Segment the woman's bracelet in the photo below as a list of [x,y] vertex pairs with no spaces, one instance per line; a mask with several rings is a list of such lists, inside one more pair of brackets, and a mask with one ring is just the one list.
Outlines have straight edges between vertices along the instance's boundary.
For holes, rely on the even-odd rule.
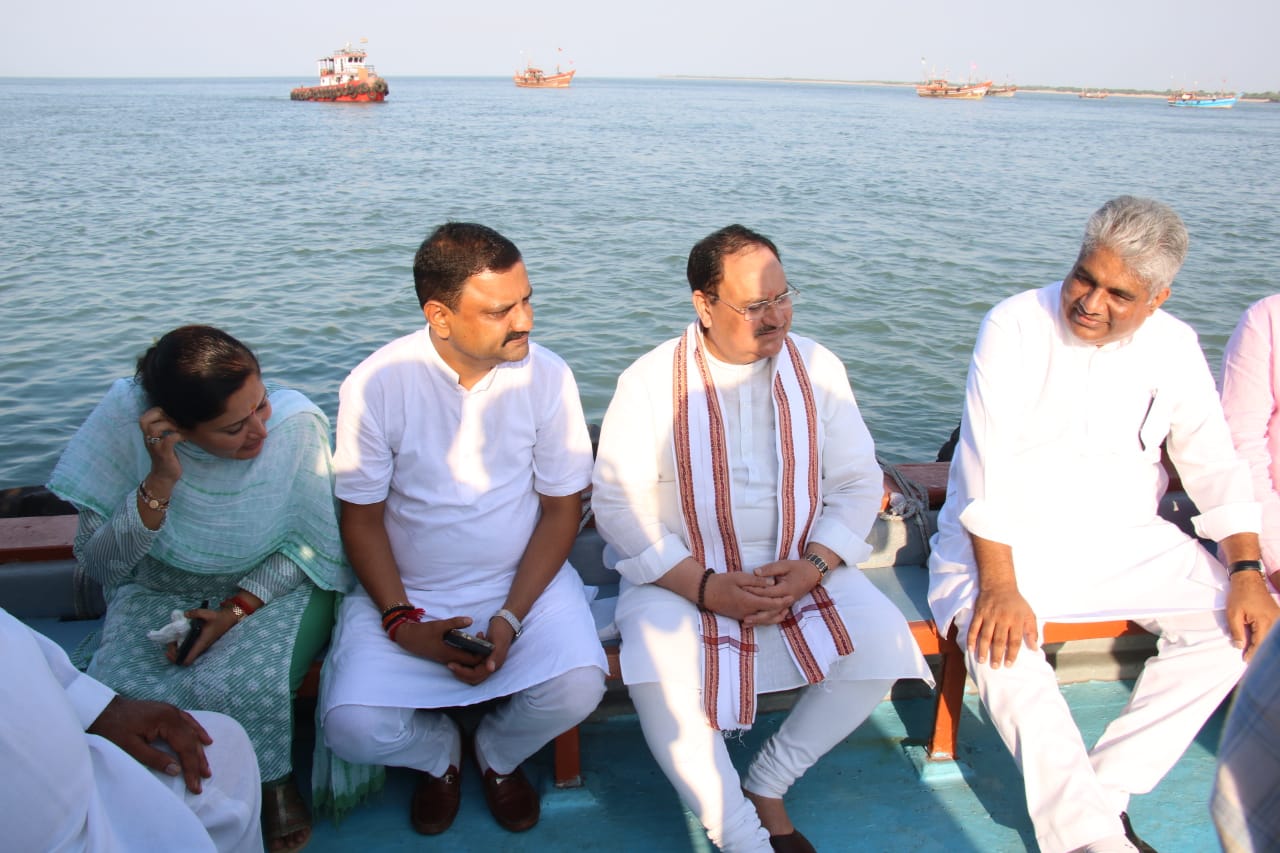
[[238,593],[221,602],[219,606],[222,609],[230,610],[236,617],[237,623],[255,612],[257,607],[251,604]]
[[145,478],[139,484],[137,491],[138,498],[142,501],[143,504],[152,510],[162,513],[166,513],[170,505],[170,498],[159,499],[155,497],[146,489]]
[[716,573],[714,569],[708,568],[704,572],[699,585],[697,600],[697,606],[700,611],[706,611],[705,600],[705,595],[708,582],[710,577]]

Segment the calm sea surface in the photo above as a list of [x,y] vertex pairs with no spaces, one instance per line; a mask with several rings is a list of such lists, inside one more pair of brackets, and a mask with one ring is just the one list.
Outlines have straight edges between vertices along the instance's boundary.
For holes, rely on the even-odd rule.
[[1280,287],[1280,107],[1246,104],[1229,111],[1171,110],[1158,100],[1028,94],[973,103],[922,101],[910,89],[752,82],[579,80],[567,91],[519,91],[507,79],[390,79],[391,98],[382,105],[292,103],[287,91],[300,80],[0,81],[0,203],[0,486],[42,483],[65,443],[114,378],[131,372],[134,359],[159,333],[190,321],[220,325],[255,348],[269,377],[307,392],[333,418],[339,382],[368,352],[422,324],[410,273],[412,254],[429,229],[447,219],[477,220],[497,228],[521,246],[534,284],[538,340],[563,355],[575,370],[589,420],[601,419],[620,370],[691,319],[683,262],[693,242],[730,221],[747,224],[777,241],[790,281],[802,291],[794,328],[827,343],[846,363],[866,419],[884,455],[896,460],[930,460],[958,420],[968,356],[982,314],[1004,296],[1059,279],[1072,263],[1088,213],[1122,192],[1158,196],[1181,212],[1193,236],[1190,256],[1166,308],[1196,328],[1216,373],[1226,338],[1246,304]]

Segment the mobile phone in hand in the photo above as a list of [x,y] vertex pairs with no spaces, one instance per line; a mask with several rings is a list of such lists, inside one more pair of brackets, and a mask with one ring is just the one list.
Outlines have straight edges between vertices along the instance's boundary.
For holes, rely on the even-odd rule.
[[486,658],[494,649],[493,643],[488,640],[465,632],[460,629],[454,628],[445,633],[443,638],[446,645]]
[[[183,664],[195,643],[199,637],[206,621],[198,616],[189,620],[190,624],[190,630],[177,650],[176,661],[179,664]],[[206,609],[209,603],[207,600],[201,603],[201,609]]]

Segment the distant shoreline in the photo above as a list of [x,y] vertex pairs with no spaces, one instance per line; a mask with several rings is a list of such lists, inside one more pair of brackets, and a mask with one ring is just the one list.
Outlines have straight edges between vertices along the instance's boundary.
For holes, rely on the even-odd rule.
[[[810,78],[717,76],[711,75],[660,75],[659,79],[696,80],[742,82],[768,82],[798,84],[846,86],[860,86],[894,88],[914,88],[919,84],[915,82],[885,81],[879,80],[845,80]],[[1014,85],[1018,92],[1079,97],[1079,90],[1072,88],[1036,86],[1025,86],[1013,84],[996,84],[1000,85]],[[1167,100],[1170,92],[1143,91],[1139,92],[1117,92],[1103,89],[1109,98],[1131,98]],[[1254,103],[1269,103],[1266,99],[1240,97],[1240,101]]]

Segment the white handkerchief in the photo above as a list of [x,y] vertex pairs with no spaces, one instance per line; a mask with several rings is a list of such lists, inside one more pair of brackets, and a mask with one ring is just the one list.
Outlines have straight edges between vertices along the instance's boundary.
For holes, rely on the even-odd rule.
[[147,638],[163,646],[173,642],[181,642],[190,630],[190,622],[182,610],[172,610],[171,615],[171,621],[162,628],[147,632]]

